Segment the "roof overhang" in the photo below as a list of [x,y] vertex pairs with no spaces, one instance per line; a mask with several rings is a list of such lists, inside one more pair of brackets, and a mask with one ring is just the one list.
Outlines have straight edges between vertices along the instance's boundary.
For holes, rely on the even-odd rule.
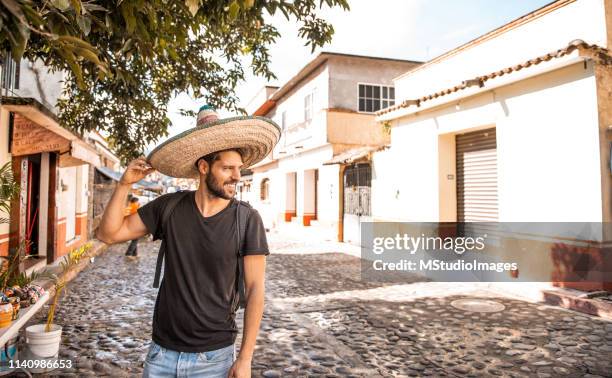
[[343,152],[335,156],[328,161],[323,163],[323,165],[346,164],[351,164],[363,160],[370,160],[373,153],[386,149],[389,146],[363,146],[365,147],[354,148]]
[[21,130],[14,129],[13,143],[11,151],[12,156],[21,156],[44,152],[60,152],[59,167],[66,167],[85,164],[100,165],[100,159],[96,150],[67,129],[61,127],[56,116],[42,104],[33,98],[7,97],[2,97],[1,107],[9,111],[16,113],[29,120],[31,124]]
[[252,115],[255,116],[264,116],[271,110],[275,107],[276,103],[276,101],[268,99],[256,110],[254,111]]
[[449,88],[414,99],[407,99],[394,106],[377,112],[377,122],[383,122],[390,121],[443,106],[445,106],[458,100],[473,96],[537,76],[584,61],[591,59],[604,64],[610,64],[612,61],[606,49],[596,46],[587,44],[582,41],[578,40],[572,42],[566,47],[542,56],[531,59],[525,62],[473,78],[466,79],[456,86]]

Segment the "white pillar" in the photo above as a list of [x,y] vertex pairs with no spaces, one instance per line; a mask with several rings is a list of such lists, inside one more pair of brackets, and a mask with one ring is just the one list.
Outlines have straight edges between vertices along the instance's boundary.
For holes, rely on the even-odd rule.
[[291,217],[296,216],[296,200],[297,196],[296,189],[296,172],[291,172],[286,174],[286,189],[285,193],[286,197],[285,206],[285,221],[291,221]]
[[310,226],[310,221],[316,219],[315,208],[315,201],[316,197],[315,190],[315,169],[311,169],[304,171],[303,184],[303,213],[302,218],[304,226]]

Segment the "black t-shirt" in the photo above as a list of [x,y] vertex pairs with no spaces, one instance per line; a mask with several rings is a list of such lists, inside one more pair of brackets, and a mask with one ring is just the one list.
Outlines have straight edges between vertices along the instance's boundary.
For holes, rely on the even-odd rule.
[[[236,336],[235,309],[237,305],[236,285],[238,264],[236,227],[236,201],[232,200],[226,208],[211,217],[203,217],[195,203],[195,191],[185,195],[176,206],[166,224],[168,229],[164,231],[166,246],[164,273],[156,302],[153,320],[153,341],[166,348],[176,351],[198,353],[223,348],[234,343]],[[244,250],[245,255],[269,255],[264,225],[256,209],[249,209]],[[162,235],[162,212],[170,197],[177,194],[166,194],[138,209],[138,214],[150,233],[157,239]]]

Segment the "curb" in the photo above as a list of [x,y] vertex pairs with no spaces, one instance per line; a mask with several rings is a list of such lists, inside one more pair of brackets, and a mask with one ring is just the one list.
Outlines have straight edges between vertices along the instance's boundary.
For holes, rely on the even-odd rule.
[[599,299],[593,299],[586,297],[582,297],[573,293],[559,290],[546,290],[542,292],[544,297],[544,301],[548,304],[595,316],[597,316],[607,320],[612,320],[612,302],[606,301]]

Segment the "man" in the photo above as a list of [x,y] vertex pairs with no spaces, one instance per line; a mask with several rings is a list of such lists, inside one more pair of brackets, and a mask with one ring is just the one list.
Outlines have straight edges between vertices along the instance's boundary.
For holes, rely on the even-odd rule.
[[[136,196],[132,196],[129,201],[129,206],[125,210],[125,215],[128,216],[134,214],[136,214],[139,207],[139,200]],[[137,251],[138,239],[133,239],[130,243],[125,254],[126,256],[131,257],[137,257]]]
[[[235,317],[237,302],[237,247],[236,206],[241,206],[233,199],[241,170],[265,158],[280,138],[280,128],[271,121],[260,117],[238,117],[220,120],[208,106],[200,108],[197,126],[165,142],[154,150],[147,159],[136,159],[129,164],[109,202],[101,221],[97,237],[108,244],[135,239],[149,232],[156,238],[161,238],[166,246],[165,273],[157,299],[153,319],[153,340],[146,359],[143,375],[147,377],[186,376],[234,378],[250,377],[253,353],[263,311],[264,295],[265,256],[269,254],[263,223],[257,211],[249,209],[242,251],[246,300],[242,341],[239,354],[236,359],[234,344],[237,332]],[[155,170],[174,177],[198,177],[199,186],[196,192],[166,194],[140,208],[137,213],[123,219],[122,206],[131,185]],[[178,195],[182,196],[165,222],[162,218],[167,204]]]

